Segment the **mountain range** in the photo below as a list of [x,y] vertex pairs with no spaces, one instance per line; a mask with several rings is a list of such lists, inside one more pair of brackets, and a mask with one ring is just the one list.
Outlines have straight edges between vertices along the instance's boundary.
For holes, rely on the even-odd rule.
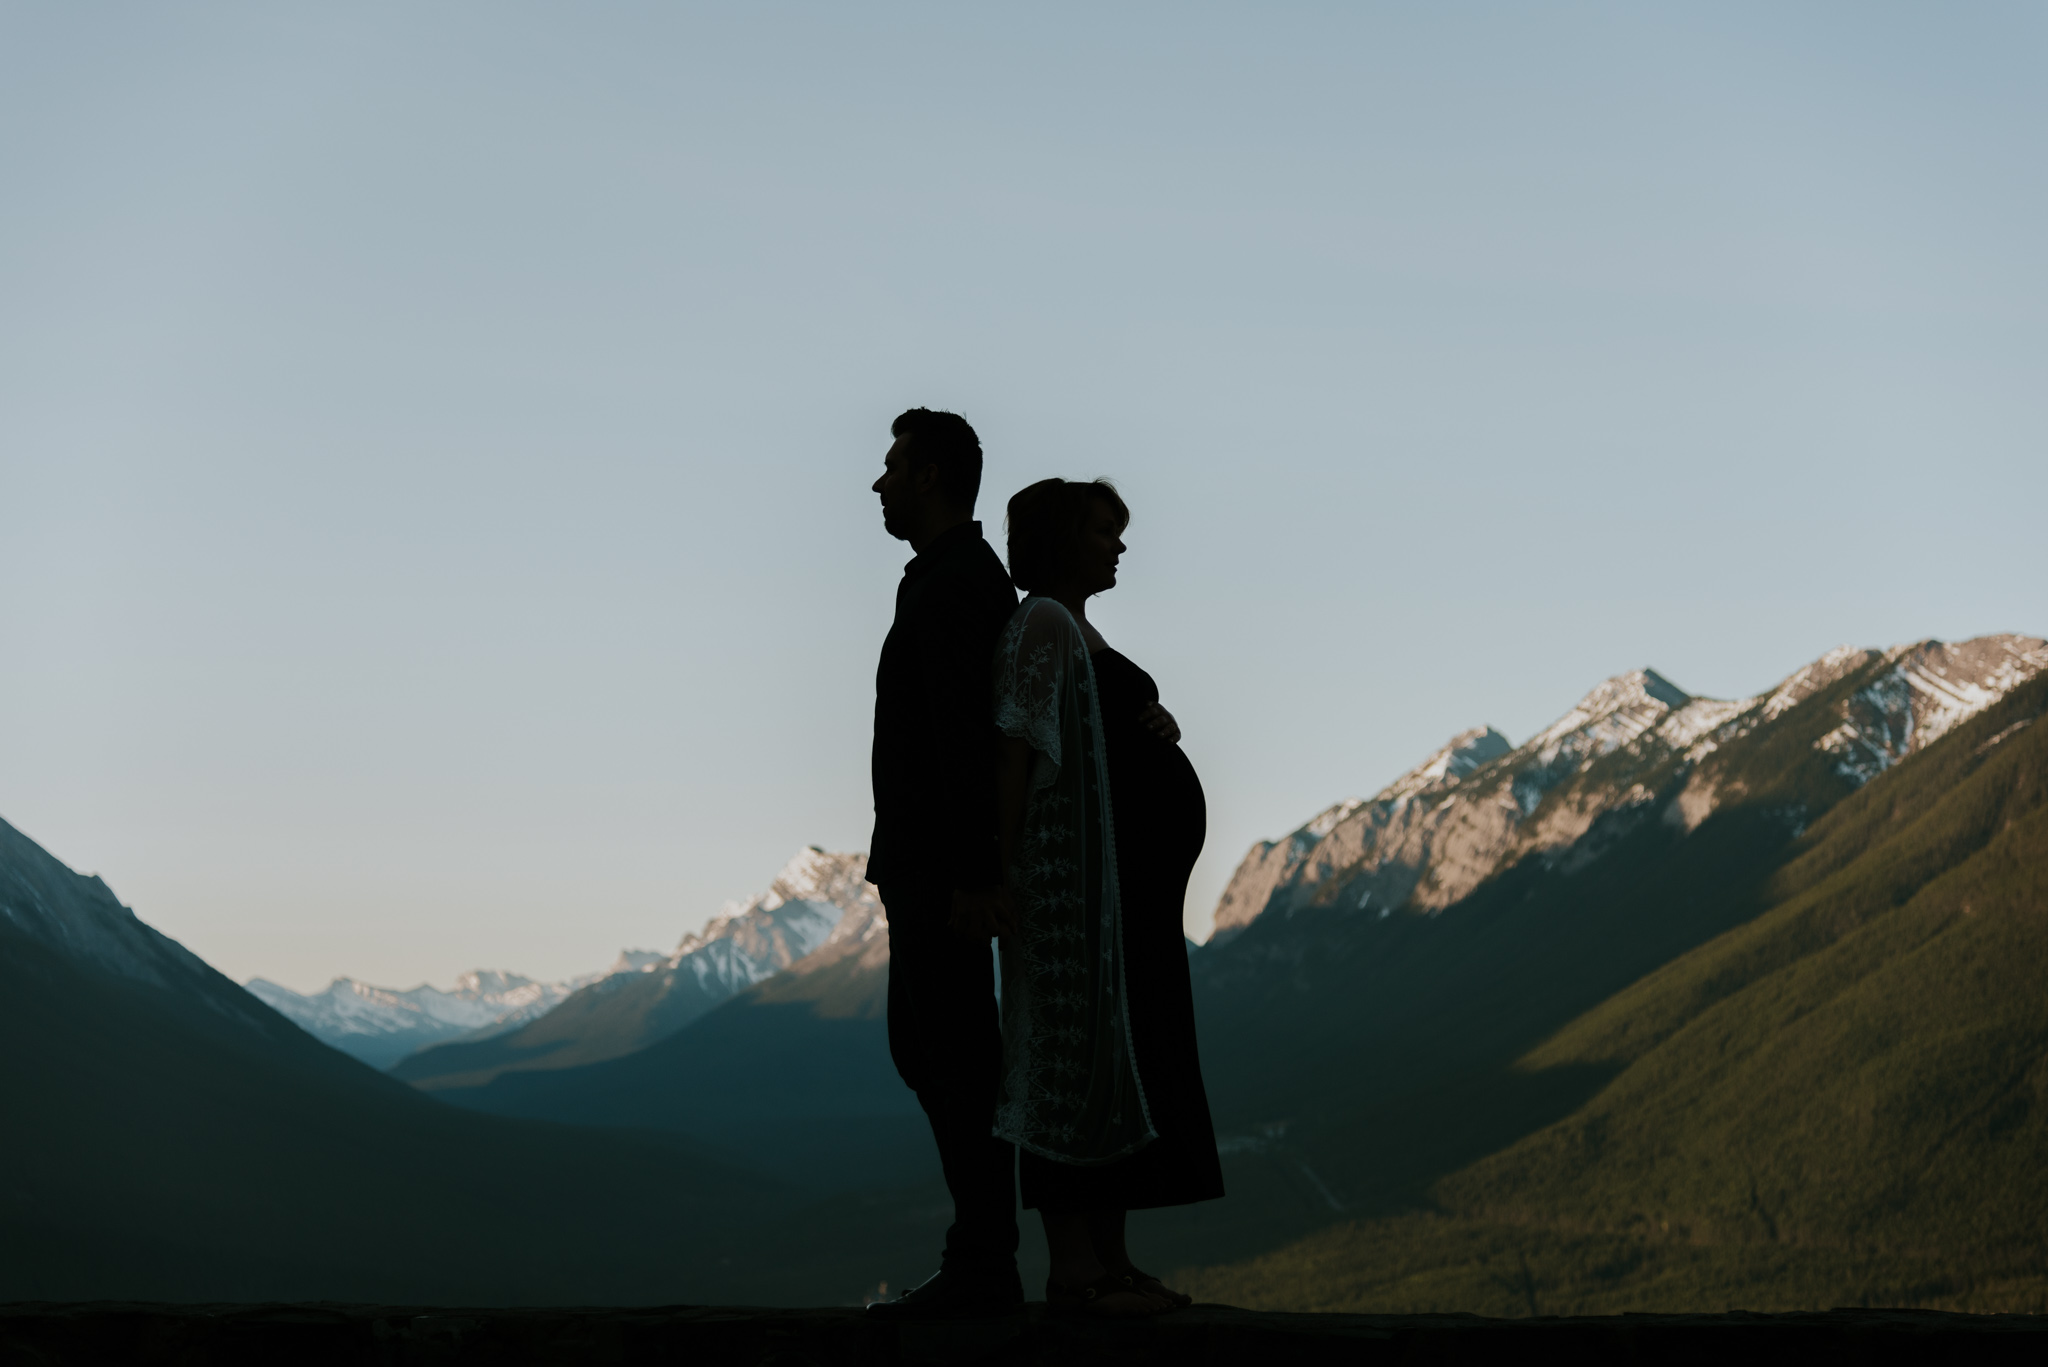
[[[322,992],[306,995],[260,977],[245,983],[250,992],[317,1038],[378,1068],[392,1069],[423,1086],[476,1085],[506,1070],[571,1066],[616,1056],[672,1032],[745,988],[793,964],[823,943],[846,910],[875,904],[863,877],[865,858],[808,847],[795,856],[762,895],[725,906],[698,932],[686,934],[673,952],[624,949],[608,969],[548,983],[500,970],[477,970],[461,975],[450,992],[424,984],[403,991],[336,977]],[[447,1049],[424,1059],[413,1056],[437,1044],[478,1044],[513,1035],[483,1048]]]
[[827,944],[845,916],[879,916],[877,896],[864,879],[866,857],[806,847],[788,862],[766,891],[749,900],[727,906],[698,933],[685,936],[674,952],[627,972],[613,972],[575,991],[548,1013],[516,1029],[474,1041],[440,1045],[406,1058],[393,1070],[395,1075],[428,1090],[477,1088],[508,1072],[567,1069],[619,1057],[668,1037],[742,991],[801,961]]
[[[1648,672],[1608,681],[1534,739],[1458,774],[1391,789],[1308,838],[1255,849],[1238,876],[1239,933],[1195,958],[1205,1064],[1222,1127],[1309,1173],[1331,1207],[1326,1229],[1276,1252],[1190,1276],[1208,1295],[1290,1308],[1463,1308],[1501,1313],[1888,1303],[2017,1308],[2047,1304],[2040,1236],[2020,1237],[2006,1207],[2041,1211],[2031,1184],[2007,1184],[2014,1143],[2033,1142],[2031,1113],[2014,1109],[2048,1047],[2047,1000],[2012,977],[1980,1000],[1927,938],[1957,925],[2002,941],[2015,966],[2042,952],[2041,821],[2042,736],[2030,728],[2048,700],[2048,646],[2030,637],[1831,652],[1758,696],[1719,704],[1691,698]],[[1879,1217],[1940,1171],[1970,1175],[1938,1184],[1951,1208],[1888,1221]],[[1973,905],[2002,912],[1980,932],[1935,888],[1980,885]]]
[[[1602,1078],[1598,1069],[1520,1070],[1515,1060],[1576,1017],[1763,913],[1771,878],[1830,809],[2006,699],[2048,665],[2048,646],[2027,637],[1832,651],[1767,690],[1734,701],[1694,697],[1651,669],[1607,679],[1550,726],[1517,747],[1491,727],[1464,732],[1372,798],[1334,804],[1285,838],[1252,848],[1218,906],[1219,933],[1193,956],[1205,1062],[1234,1198],[1215,1206],[1140,1215],[1135,1225],[1188,1261],[1231,1260],[1359,1214],[1427,1207],[1439,1179],[1586,1104]],[[512,1075],[436,1092],[454,1103],[514,1116],[663,1129],[732,1146],[784,1173],[816,1162],[800,1135],[832,1134],[839,1170],[910,1180],[922,1149],[916,1114],[887,1065],[882,1024],[886,930],[857,965],[820,953],[658,1043],[594,1066]]]
[[[1697,698],[1655,670],[1602,682],[1552,725],[1518,745],[1488,726],[1464,732],[1372,797],[1332,805],[1243,859],[1217,907],[1217,934],[1192,954],[1204,1067],[1232,1194],[1220,1203],[1133,1215],[1140,1262],[1168,1267],[1205,1296],[1274,1308],[1469,1309],[1505,1313],[1874,1303],[2048,1309],[2047,1187],[2032,1173],[2048,1130],[2048,643],[2011,635],[1879,650],[1839,648],[1752,697]],[[195,1165],[147,1134],[119,1135],[103,1100],[137,1084],[135,1029],[163,1036],[156,1015],[219,1044],[230,1018],[265,1039],[267,1081],[182,1086],[169,1114],[214,1115],[250,1172],[318,1172],[346,1134],[344,1173],[403,1157],[372,1219],[273,1183],[248,1198],[294,1210],[298,1236],[268,1236],[292,1258],[310,1235],[416,1219],[390,1204],[417,1200],[441,1221],[427,1243],[474,1279],[509,1236],[485,1214],[457,1216],[514,1154],[531,1176],[499,1191],[579,1193],[636,1211],[622,1249],[654,1221],[689,1231],[660,1245],[669,1286],[769,1303],[851,1297],[924,1271],[946,1216],[922,1120],[887,1058],[885,1011],[889,931],[858,856],[805,850],[773,884],[644,971],[612,974],[535,1019],[490,1037],[422,1049],[397,1065],[397,1079],[340,1058],[120,909],[9,829],[0,884],[8,973],[37,961],[92,981],[100,1015],[0,992],[0,1024],[35,1020],[44,1053],[39,1109],[101,1120],[8,1140],[85,1193],[88,1170],[122,1171],[139,1210],[202,1199],[241,1169]],[[134,1250],[174,1229],[186,1286],[220,1287],[239,1225],[194,1254],[182,1226],[123,1224],[118,1200],[74,1195],[0,1221],[65,1229],[64,1199],[98,1212],[97,1243]],[[546,1240],[524,1239],[526,1281],[618,1287],[631,1300],[649,1275],[554,1254],[577,1215],[546,1204]],[[426,1115],[463,1130],[477,1173],[423,1168],[411,1140]],[[624,1192],[632,1180],[702,1204],[659,1217]],[[561,1166],[572,1152],[620,1176],[602,1198]],[[249,1109],[279,1083],[323,1099]],[[381,1269],[386,1284],[431,1281],[423,1263]],[[64,892],[26,901],[18,868]],[[0,1295],[25,1284],[0,1254]]]
[[[548,1013],[576,990],[608,975],[599,972],[560,982],[542,982],[502,970],[477,970],[458,976],[453,990],[445,991],[423,984],[404,990],[379,987],[346,977],[336,978],[320,993],[304,994],[258,976],[244,983],[248,991],[315,1037],[375,1067],[386,1068],[427,1045],[460,1038],[478,1039],[515,1028]],[[648,951],[625,951],[611,972],[636,971],[642,959],[664,957]]]

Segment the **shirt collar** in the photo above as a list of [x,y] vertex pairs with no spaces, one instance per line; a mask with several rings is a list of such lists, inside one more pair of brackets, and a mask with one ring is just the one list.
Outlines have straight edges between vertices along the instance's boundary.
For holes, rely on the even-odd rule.
[[924,551],[905,564],[904,571],[906,577],[916,577],[926,572],[936,562],[958,546],[969,541],[979,541],[982,537],[980,521],[970,520],[946,531],[929,543]]

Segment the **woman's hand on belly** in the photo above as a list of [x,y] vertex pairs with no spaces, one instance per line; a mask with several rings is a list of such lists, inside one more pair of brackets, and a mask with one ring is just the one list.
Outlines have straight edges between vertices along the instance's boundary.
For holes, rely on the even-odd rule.
[[1170,744],[1177,744],[1181,736],[1180,728],[1170,712],[1156,701],[1147,705],[1139,714],[1140,720],[1153,735]]

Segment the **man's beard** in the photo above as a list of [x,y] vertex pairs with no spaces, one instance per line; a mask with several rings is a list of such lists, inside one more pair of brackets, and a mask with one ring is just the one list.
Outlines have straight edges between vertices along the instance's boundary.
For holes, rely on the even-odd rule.
[[900,516],[885,503],[883,507],[884,528],[891,536],[901,540],[909,540],[909,534],[903,525]]

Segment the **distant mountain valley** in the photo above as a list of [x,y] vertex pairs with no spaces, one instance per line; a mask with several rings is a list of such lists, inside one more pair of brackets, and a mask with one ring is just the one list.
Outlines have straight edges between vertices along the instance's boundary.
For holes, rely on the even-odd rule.
[[[1140,1260],[1167,1265],[1205,1297],[1276,1308],[1460,1309],[1499,1314],[1865,1303],[2048,1309],[2047,1183],[2034,1159],[2048,1135],[2048,993],[2048,731],[2048,642],[2008,635],[1831,652],[1749,698],[1702,699],[1650,668],[1610,678],[1525,742],[1476,725],[1368,798],[1344,799],[1246,854],[1219,900],[1212,940],[1191,950],[1204,1064],[1232,1195],[1214,1204],[1133,1216]],[[17,834],[0,826],[0,928],[19,987],[0,1009],[21,1050],[45,1058],[39,1116],[127,1094],[160,1017],[192,1038],[180,1085],[191,1133],[236,1132],[283,1185],[344,1130],[366,1182],[370,1152],[421,1153],[407,1126],[468,1124],[477,1153],[555,1144],[550,1191],[575,1190],[582,1143],[624,1174],[678,1144],[675,1222],[704,1234],[659,1294],[797,1304],[923,1275],[946,1213],[921,1115],[889,1065],[886,1032],[888,924],[858,854],[803,849],[756,898],[729,908],[670,953],[631,952],[607,971],[560,984],[473,973],[451,991],[378,989],[343,979],[308,997],[260,981],[239,990]],[[8,1139],[22,1170],[61,1174],[0,1212],[15,1229],[54,1229],[92,1171],[155,1170],[103,1131],[42,1125]],[[307,1078],[331,1119],[302,1132],[248,1119],[250,1086],[225,1081],[260,1057],[265,1078]],[[0,1292],[169,1293],[82,1250],[61,1279],[0,1258]],[[109,1196],[76,1197],[135,1269],[177,1228]],[[228,1255],[259,1228],[219,1225],[176,1283],[213,1296],[259,1284]],[[306,1243],[345,1217],[272,1196],[293,1210],[307,1295],[357,1288]],[[451,1221],[475,1183],[420,1202]],[[538,1295],[582,1294],[567,1280],[531,1274]],[[382,1077],[306,1037],[391,1070]]]
[[[570,1066],[614,1056],[672,1032],[743,989],[789,966],[823,944],[846,910],[873,907],[873,891],[863,882],[865,855],[835,855],[810,846],[796,855],[762,895],[724,907],[698,932],[685,935],[673,952],[624,949],[609,968],[564,981],[542,982],[504,971],[478,970],[462,975],[451,992],[423,985],[401,991],[338,977],[320,994],[301,994],[259,977],[244,984],[250,992],[324,1042],[381,1069],[407,1063],[401,1075],[429,1085],[451,1075],[461,1084],[475,1085],[509,1068]],[[410,1061],[421,1050],[441,1044],[483,1045]],[[547,1026],[523,1029],[552,1016]]]

